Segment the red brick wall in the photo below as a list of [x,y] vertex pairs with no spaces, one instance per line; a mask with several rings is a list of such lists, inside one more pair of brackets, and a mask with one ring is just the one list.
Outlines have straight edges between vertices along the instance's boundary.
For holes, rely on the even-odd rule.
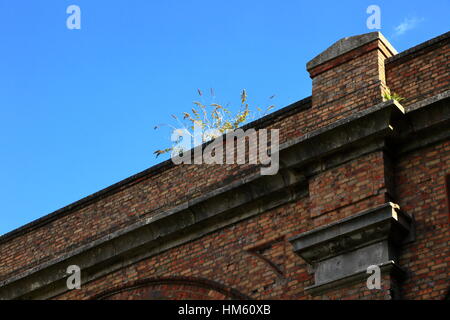
[[17,271],[24,267],[28,268],[38,263],[46,261],[81,245],[89,242],[131,223],[144,216],[150,215],[155,211],[174,206],[193,197],[199,196],[208,190],[212,190],[214,185],[230,182],[240,177],[246,169],[232,171],[232,166],[206,166],[191,165],[173,167],[155,176],[148,177],[101,199],[77,209],[65,216],[28,233],[13,239],[5,243],[0,244],[0,280],[10,276],[13,271]]
[[416,223],[416,241],[405,246],[399,263],[408,270],[408,278],[403,286],[404,296],[410,299],[442,299],[450,286],[450,226],[448,216],[447,197],[445,185],[446,176],[450,171],[450,141],[434,145],[422,150],[418,150],[402,157],[397,163],[395,170],[396,183],[398,196],[398,202],[402,210],[413,215]]
[[[311,268],[298,256],[294,254],[287,238],[390,200],[400,204],[402,210],[413,215],[417,222],[417,241],[405,246],[399,263],[411,273],[402,288],[404,296],[411,299],[442,298],[450,283],[450,257],[449,212],[444,178],[450,173],[450,144],[446,142],[404,155],[393,163],[393,170],[385,153],[376,152],[346,163],[310,178],[309,195],[297,201],[259,215],[125,268],[83,285],[82,290],[74,290],[61,295],[58,299],[88,299],[114,289],[120,290],[144,279],[162,279],[178,277],[213,280],[228,289],[235,289],[243,295],[253,298],[296,299],[312,299],[303,289],[314,283]],[[0,281],[49,260],[151,214],[171,207],[256,171],[252,166],[218,165],[183,165],[169,168],[128,183],[94,201],[75,207],[67,214],[46,224],[0,243]],[[366,54],[318,74],[314,84],[312,108],[280,119],[268,127],[280,129],[280,144],[380,102],[383,88],[385,55],[376,49]],[[412,55],[388,62],[386,66],[386,84],[395,92],[405,97],[405,105],[450,89],[449,76],[449,45],[447,40]],[[171,283],[135,288],[120,292],[112,298],[178,297],[210,297],[221,298],[215,290],[197,286]],[[391,279],[385,278],[382,291],[361,290],[365,284],[359,283],[347,288],[337,289],[317,298],[327,299],[375,298],[390,299]],[[395,178],[395,197],[391,194],[389,178],[393,173]]]
[[371,290],[367,289],[366,282],[362,281],[345,287],[345,289],[341,288],[334,289],[327,292],[319,296],[313,297],[313,299],[318,300],[391,300],[394,298],[391,290],[394,285],[389,275],[383,275],[381,279],[381,290]]
[[384,62],[391,54],[382,41],[376,40],[333,59],[309,70],[313,82],[312,95],[312,101],[313,107],[311,111],[314,115],[314,122],[317,128],[346,117],[358,111],[366,109],[378,103],[382,102],[382,95],[385,90],[385,71]]
[[407,106],[426,98],[448,90],[450,86],[450,44],[448,38],[446,40],[425,48],[415,53],[391,62],[387,63],[386,67],[387,83],[388,87],[394,92],[405,98],[401,105]]
[[450,173],[447,177],[447,182],[446,186],[447,190],[447,207],[449,218],[449,225],[450,223]]
[[387,194],[387,189],[385,173],[385,157],[384,153],[380,151],[362,157],[312,177],[309,184],[310,202],[311,200],[310,213],[315,227],[327,224],[365,210],[385,203],[390,200]]
[[[122,287],[141,279],[147,279],[173,277],[187,277],[202,279],[211,279],[252,298],[296,299],[306,298],[303,288],[314,283],[306,263],[296,256],[286,238],[309,229],[308,208],[309,200],[304,199],[273,210],[231,226],[150,258],[86,284],[79,290],[72,291],[58,297],[56,299],[67,299],[78,298],[87,299],[104,291]],[[265,243],[265,249],[259,254],[279,265],[282,272],[281,276],[269,263],[254,254],[252,248],[258,247]]]
[[[335,290],[317,297],[305,293],[304,289],[314,283],[310,267],[295,254],[286,239],[311,228],[308,217],[308,201],[306,199],[266,213],[202,238],[143,261],[84,285],[81,290],[75,290],[56,297],[56,299],[89,299],[107,291],[112,291],[127,287],[138,279],[154,279],[177,276],[187,276],[200,279],[213,279],[227,288],[232,288],[241,294],[256,299],[390,299],[390,278],[383,277],[381,290],[369,290],[365,288],[366,284],[365,280],[348,288]],[[154,294],[155,288],[147,287],[142,289],[126,291],[114,297],[118,299],[127,299],[144,295]],[[251,249],[259,246],[266,243],[262,256],[279,265],[281,274],[262,259],[250,253]],[[161,294],[171,294],[166,291],[177,291],[188,296],[189,292],[176,286],[165,290]]]

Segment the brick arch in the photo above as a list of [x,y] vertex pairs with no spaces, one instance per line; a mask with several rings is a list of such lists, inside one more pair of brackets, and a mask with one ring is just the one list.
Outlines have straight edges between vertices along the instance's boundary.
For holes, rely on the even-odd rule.
[[91,299],[102,300],[247,300],[251,298],[232,288],[214,281],[199,278],[181,277],[171,277],[169,278],[152,278],[139,280],[127,285],[111,289],[95,296]]

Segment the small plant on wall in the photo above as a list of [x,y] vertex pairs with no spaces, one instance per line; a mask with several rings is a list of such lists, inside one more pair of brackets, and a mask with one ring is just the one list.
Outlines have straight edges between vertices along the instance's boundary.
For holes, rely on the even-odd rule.
[[394,100],[398,102],[400,102],[404,100],[405,98],[401,96],[394,92],[391,93],[390,90],[383,92],[383,96],[384,100],[388,101],[389,100]]
[[[165,124],[155,126],[154,129],[158,129],[162,126],[167,126],[171,128],[172,134],[181,131],[188,134],[192,138],[194,138],[194,127],[200,128],[202,131],[217,132],[214,134],[202,137],[201,143],[212,140],[223,134],[225,134],[236,129],[249,122],[265,115],[276,106],[270,105],[264,109],[257,107],[254,108],[249,104],[246,89],[241,91],[240,100],[240,106],[238,111],[233,113],[229,105],[225,105],[213,102],[208,103],[204,103],[197,101],[192,102],[194,105],[189,112],[183,112],[180,118],[173,114],[172,117],[176,122],[177,126]],[[183,153],[184,150],[180,149],[181,141],[174,141],[170,147],[154,151],[155,157],[174,151]],[[198,89],[199,98],[202,99],[204,95],[202,91]],[[210,97],[213,101],[214,96],[214,92],[212,88],[210,91]],[[274,99],[274,95],[268,99]]]

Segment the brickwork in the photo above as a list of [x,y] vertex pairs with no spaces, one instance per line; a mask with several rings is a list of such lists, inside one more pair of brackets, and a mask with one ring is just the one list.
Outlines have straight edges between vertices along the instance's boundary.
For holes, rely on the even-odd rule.
[[411,213],[415,217],[417,241],[407,245],[401,258],[405,267],[410,271],[403,287],[404,296],[411,299],[418,297],[426,299],[433,299],[442,298],[449,289],[450,270],[449,266],[450,260],[450,233],[445,184],[446,175],[450,170],[450,141],[440,144],[406,155],[399,160],[396,166],[396,181],[399,203],[403,210]]
[[[200,279],[211,279],[252,298],[297,298],[306,297],[303,288],[312,282],[311,276],[308,272],[306,264],[297,257],[290,249],[290,245],[285,239],[301,230],[308,229],[307,208],[304,200],[279,208],[243,222],[166,252],[153,258],[147,259],[127,268],[111,274],[102,279],[86,284],[82,291],[72,291],[56,299],[67,299],[78,298],[87,299],[113,287],[119,288],[139,279],[167,278],[174,276],[187,276]],[[274,263],[278,263],[284,272],[281,276],[267,262],[251,253],[251,249],[269,240],[269,245],[261,254]],[[272,244],[269,239],[275,239]]]
[[390,200],[388,199],[386,182],[384,160],[385,155],[381,152],[376,152],[347,163],[339,167],[331,169],[312,178],[309,185],[309,189],[311,204],[310,209],[311,217],[314,222],[314,226],[320,226],[346,217],[369,208],[385,203]]
[[[448,177],[450,173],[450,141],[444,139],[399,155],[387,145],[307,176],[307,193],[284,204],[174,247],[83,284],[82,289],[58,293],[54,299],[273,299],[443,299],[450,287],[450,246]],[[61,210],[40,221],[0,238],[0,282],[21,274],[134,223],[153,216],[206,193],[238,181],[259,171],[257,167],[249,165],[173,165],[167,162]],[[409,107],[422,100],[450,90],[450,37],[446,34],[415,49],[395,55],[380,38],[355,48],[309,70],[313,83],[312,98],[304,100],[298,106],[279,111],[254,125],[260,127],[280,129],[280,144],[286,143],[381,103],[383,92],[389,89],[405,98],[403,105]],[[403,283],[384,273],[381,290],[367,290],[365,281],[349,284],[315,295],[306,289],[314,284],[314,268],[293,252],[289,238],[348,217],[387,202],[394,202],[415,219],[415,240],[401,246],[400,264],[407,274]]]
[[405,98],[402,102],[403,106],[408,106],[423,99],[448,90],[450,83],[449,75],[450,47],[450,42],[448,36],[427,46],[411,54],[396,59],[388,60],[386,66],[387,84],[392,91]]
[[382,101],[382,95],[386,91],[385,60],[393,55],[381,40],[376,40],[341,55],[327,62],[321,64],[309,70],[312,81],[312,101],[315,123],[317,123],[316,128],[322,126],[334,121],[347,117],[354,112],[359,111],[374,105]]

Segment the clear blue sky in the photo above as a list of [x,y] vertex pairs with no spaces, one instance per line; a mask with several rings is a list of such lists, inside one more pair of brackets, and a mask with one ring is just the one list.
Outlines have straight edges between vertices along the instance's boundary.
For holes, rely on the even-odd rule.
[[[241,89],[246,88],[255,104],[267,104],[269,96],[276,94],[275,104],[279,108],[310,95],[311,82],[305,68],[306,62],[342,37],[373,31],[366,28],[367,6],[375,4],[381,7],[381,31],[399,52],[448,31],[450,16],[450,0],[418,1],[320,1],[208,0],[202,1],[180,0],[161,1],[139,0],[40,0],[0,0],[0,235],[162,161],[153,156],[153,151],[169,144],[168,130],[153,131],[154,124],[171,122],[170,114],[189,110],[197,96],[196,89],[214,88],[218,102],[238,102]],[[81,8],[81,30],[69,30],[66,26],[66,8],[73,3]]]

